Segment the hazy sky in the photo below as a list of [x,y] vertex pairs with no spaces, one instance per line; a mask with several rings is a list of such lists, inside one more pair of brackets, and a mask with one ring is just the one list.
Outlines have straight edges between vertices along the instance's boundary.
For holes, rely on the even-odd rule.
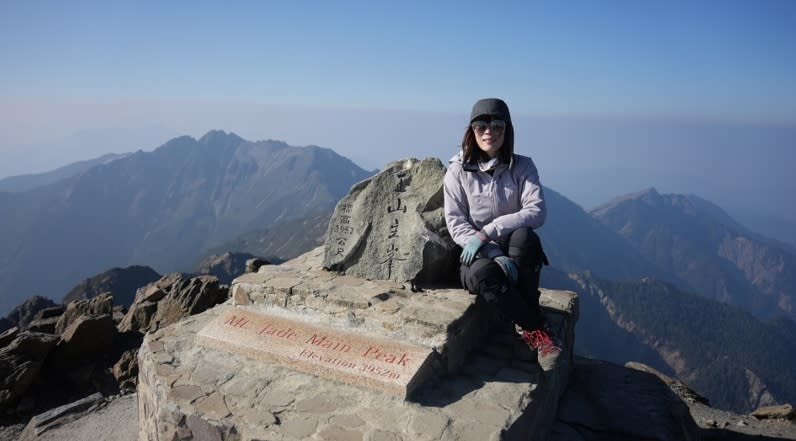
[[[211,129],[233,131],[248,139],[280,139],[294,145],[316,144],[332,148],[367,168],[381,167],[385,161],[411,155],[447,157],[455,153],[471,104],[480,97],[499,96],[508,101],[518,126],[519,151],[536,157],[541,169],[563,183],[566,176],[583,176],[591,170],[652,170],[704,181],[705,188],[724,188],[730,201],[740,168],[753,179],[785,179],[783,193],[796,189],[787,167],[794,164],[796,106],[796,1],[638,1],[402,2],[262,1],[241,2],[165,1],[8,1],[0,5],[0,176],[38,171],[104,153],[153,148],[177,133],[198,136]],[[784,195],[774,205],[796,211]],[[691,160],[672,158],[671,151],[694,156]],[[753,152],[755,167],[750,171],[745,153]],[[720,173],[708,169],[718,163]]]

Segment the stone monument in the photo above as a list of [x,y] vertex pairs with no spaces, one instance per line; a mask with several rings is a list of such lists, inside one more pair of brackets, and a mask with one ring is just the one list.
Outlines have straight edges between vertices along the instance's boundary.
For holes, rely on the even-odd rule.
[[228,302],[147,335],[139,353],[139,403],[140,439],[275,440],[498,440],[542,439],[552,421],[569,372],[578,298],[571,292],[542,290],[541,302],[555,331],[566,342],[560,369],[542,374],[532,354],[506,323],[495,323],[487,306],[459,287],[439,287],[443,272],[456,265],[455,246],[446,234],[442,214],[442,167],[440,161],[409,159],[391,163],[379,174],[353,186],[350,194],[340,201],[330,224],[325,245],[281,265],[266,265],[233,281]]
[[383,171],[374,176],[354,185],[349,193],[337,205],[328,227],[323,264],[328,269],[363,278],[398,281],[433,282],[446,279],[457,261],[455,251],[456,246],[448,234],[444,218],[442,182],[445,174],[445,168],[437,158],[428,158],[421,161],[412,158],[389,163]]

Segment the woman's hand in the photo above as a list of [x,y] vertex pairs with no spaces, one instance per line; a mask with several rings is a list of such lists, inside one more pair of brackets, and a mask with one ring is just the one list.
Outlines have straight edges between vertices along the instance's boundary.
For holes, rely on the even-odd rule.
[[460,259],[461,262],[469,266],[473,261],[478,251],[487,241],[487,237],[480,232],[478,232],[469,239],[466,243],[463,249]]
[[511,285],[516,285],[518,278],[518,270],[514,262],[509,257],[505,256],[498,256],[493,259],[500,267],[507,277]]

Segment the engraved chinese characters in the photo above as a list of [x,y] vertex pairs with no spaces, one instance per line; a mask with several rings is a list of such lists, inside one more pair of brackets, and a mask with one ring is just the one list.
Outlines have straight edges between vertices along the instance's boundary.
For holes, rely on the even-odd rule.
[[351,217],[350,215],[352,207],[351,204],[343,204],[337,208],[343,212],[338,218],[333,219],[333,222],[329,224],[332,227],[333,231],[338,237],[334,242],[336,246],[336,250],[335,252],[336,256],[343,256],[347,242],[350,237],[353,233],[353,228],[350,224]]
[[392,221],[389,225],[389,234],[387,237],[389,244],[385,254],[387,258],[379,263],[387,266],[387,279],[391,279],[393,265],[397,261],[401,261],[405,260],[405,256],[401,256],[396,240],[398,237],[401,216],[406,214],[406,205],[402,205],[400,194],[407,191],[408,182],[410,178],[405,170],[400,170],[393,175],[399,180],[395,187],[394,192],[395,201],[387,207],[388,215],[393,216]]
[[441,162],[433,157],[424,160],[408,159],[390,163],[378,174],[353,186],[351,192],[339,202],[329,225],[324,253],[324,268],[355,276],[371,279],[391,280],[401,282],[438,280],[455,261],[454,245],[445,228],[443,213],[442,182],[446,171]]

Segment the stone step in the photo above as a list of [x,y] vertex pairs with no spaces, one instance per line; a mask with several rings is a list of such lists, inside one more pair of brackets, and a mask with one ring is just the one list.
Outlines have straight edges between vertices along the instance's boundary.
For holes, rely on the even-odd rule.
[[388,281],[372,281],[331,273],[320,268],[321,248],[299,260],[276,266],[262,266],[258,272],[244,275],[234,281],[231,289],[233,302],[241,313],[281,315],[293,322],[301,321],[325,326],[330,329],[344,329],[361,336],[367,336],[370,340],[394,341],[417,348],[425,348],[426,355],[421,358],[434,357],[433,367],[438,374],[453,373],[458,370],[468,352],[484,340],[485,320],[482,308],[475,308],[477,297],[461,289],[439,289],[414,292],[401,284]]

